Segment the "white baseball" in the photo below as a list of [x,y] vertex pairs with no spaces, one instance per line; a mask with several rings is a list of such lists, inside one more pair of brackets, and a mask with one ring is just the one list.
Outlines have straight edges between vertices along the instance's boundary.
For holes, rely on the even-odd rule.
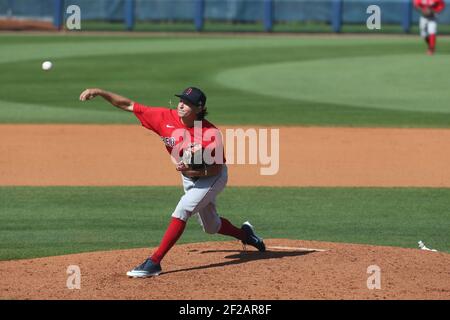
[[44,71],[49,71],[52,67],[53,66],[52,62],[48,61],[45,61],[44,63],[43,61],[42,68]]

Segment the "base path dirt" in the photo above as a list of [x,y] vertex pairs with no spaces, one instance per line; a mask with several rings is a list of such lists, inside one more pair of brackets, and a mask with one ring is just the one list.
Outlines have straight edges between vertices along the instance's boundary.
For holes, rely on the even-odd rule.
[[[150,249],[140,249],[90,253],[26,260],[0,262],[0,274],[9,276],[0,277],[0,298],[6,299],[172,299],[314,299],[450,299],[450,281],[443,281],[449,277],[450,254],[413,249],[278,239],[267,240],[268,251],[264,253],[253,251],[244,251],[238,242],[217,242],[177,245],[169,252],[162,265],[164,273],[157,277],[145,279],[131,279],[126,276],[126,271],[138,264],[148,255]],[[80,289],[67,289],[68,278],[67,268],[71,265],[80,266]],[[379,267],[379,288],[369,289],[367,284],[373,284],[371,269]],[[322,252],[305,252],[302,248],[326,249]]]
[[[259,156],[256,164],[229,165],[229,186],[353,186],[450,187],[450,171],[447,166],[450,161],[450,129],[339,128],[303,127],[281,127],[279,133],[279,159],[269,152],[272,164],[263,164]],[[87,185],[100,186],[170,185],[179,186],[181,179],[169,157],[160,138],[155,134],[137,125],[0,125],[0,186],[47,186],[52,185],[83,186]],[[261,169],[271,166],[279,169],[276,175],[261,175]],[[225,135],[227,126],[220,128]],[[227,158],[230,162],[233,158],[230,153]],[[257,130],[266,128],[251,128]]]

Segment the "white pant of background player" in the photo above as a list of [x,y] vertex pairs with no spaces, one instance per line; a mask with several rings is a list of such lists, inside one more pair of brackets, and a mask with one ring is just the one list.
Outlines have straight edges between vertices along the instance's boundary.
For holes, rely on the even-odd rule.
[[198,220],[206,233],[213,234],[217,233],[221,227],[221,220],[216,210],[216,197],[226,186],[228,179],[228,172],[227,167],[224,163],[221,173],[219,175],[211,177],[206,177],[195,179],[182,176],[183,185],[185,193],[180,200],[175,210],[172,215],[172,217],[186,221],[193,215],[197,215]]
[[436,34],[437,32],[437,23],[435,18],[428,18],[421,16],[423,17],[420,17],[419,25],[420,29],[420,33],[421,37],[425,38],[432,34]]

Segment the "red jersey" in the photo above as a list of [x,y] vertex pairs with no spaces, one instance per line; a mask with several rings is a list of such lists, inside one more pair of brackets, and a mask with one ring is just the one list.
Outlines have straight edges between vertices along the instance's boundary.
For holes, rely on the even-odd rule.
[[[200,122],[199,120],[194,127],[190,128],[186,127],[181,121],[176,110],[160,107],[152,107],[134,103],[133,112],[140,121],[143,126],[159,135],[164,143],[167,150],[174,157],[178,152],[178,156],[182,156],[183,150],[193,143],[199,144],[214,157],[217,153],[218,160],[213,163],[225,163],[224,151],[223,144],[220,132],[214,125],[205,119],[201,121],[201,127],[199,126]],[[211,164],[210,161],[206,163]]]
[[414,0],[414,5],[416,8],[423,9],[427,8],[427,7],[431,9],[436,13],[440,13],[445,8],[445,4],[444,0]]

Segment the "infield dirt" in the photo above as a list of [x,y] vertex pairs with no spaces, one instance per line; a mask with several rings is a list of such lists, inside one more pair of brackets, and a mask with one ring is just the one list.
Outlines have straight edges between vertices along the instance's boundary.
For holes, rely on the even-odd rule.
[[[266,240],[268,246],[287,246],[291,248],[286,250],[270,249],[266,252],[244,251],[238,242],[195,243],[175,246],[166,257],[162,266],[165,273],[155,278],[133,279],[126,277],[126,271],[141,263],[151,250],[141,249],[90,253],[26,260],[0,262],[0,272],[3,276],[0,280],[0,298],[5,299],[156,299],[160,300],[199,299],[370,299],[450,299],[450,281],[442,281],[448,278],[450,255],[444,253],[388,247],[278,239]],[[81,289],[68,289],[66,285],[68,275],[66,271],[69,265],[79,265],[81,273]],[[368,289],[367,282],[371,274],[366,271],[374,264],[380,268],[381,289]],[[327,249],[325,252],[303,252],[296,247]]]
[[[277,174],[266,176],[260,175],[261,164],[229,165],[229,186],[330,186],[429,187],[450,187],[450,171],[447,166],[450,161],[450,130],[445,129],[340,128],[280,127],[280,145],[279,170]],[[109,186],[113,185],[124,186],[180,186],[180,176],[158,136],[137,125],[0,125],[0,185],[7,186],[23,185],[28,186]]]
[[[149,279],[130,279],[125,276],[126,271],[141,263],[151,252],[152,248],[79,254],[45,258],[0,262],[0,299],[359,299],[450,299],[450,254],[400,248],[293,240],[269,239],[266,245],[292,247],[286,250],[272,249],[265,253],[244,252],[238,242],[219,242],[176,245],[163,262],[163,275]],[[267,186],[393,186],[450,187],[450,129],[304,128],[280,127],[280,171],[274,176],[259,176],[260,165],[230,165],[230,185]],[[135,125],[0,125],[0,185],[7,186],[23,185],[34,186],[65,185],[101,186],[118,185],[180,185],[180,179],[159,137]],[[78,265],[81,269],[81,290],[69,290],[66,285],[67,277],[66,269],[70,265]],[[368,268],[373,264],[381,269],[381,289],[370,290],[367,286]],[[308,253],[297,250],[298,247],[325,249],[328,251]]]

